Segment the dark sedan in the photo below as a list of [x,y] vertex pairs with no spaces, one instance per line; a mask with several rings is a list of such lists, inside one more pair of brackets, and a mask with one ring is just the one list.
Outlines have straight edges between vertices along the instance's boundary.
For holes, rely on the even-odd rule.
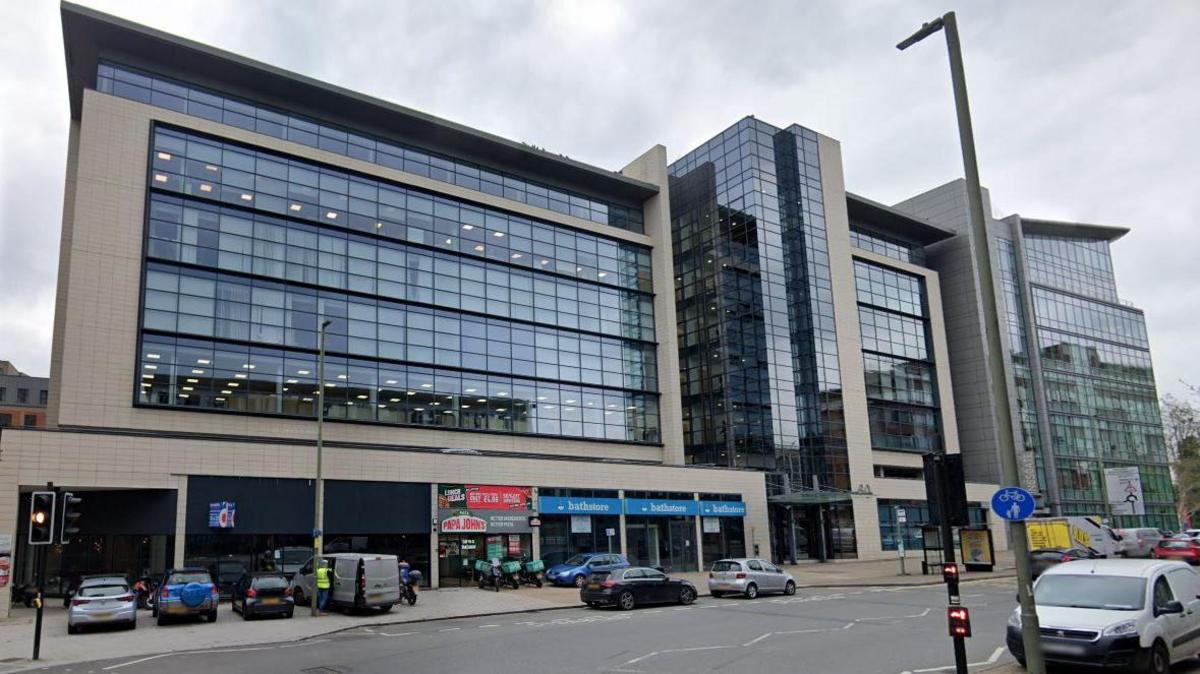
[[629,610],[639,605],[667,603],[691,604],[697,596],[697,589],[690,581],[670,577],[658,569],[643,567],[630,567],[591,574],[581,590],[581,600],[591,607],[616,606],[623,610]]
[[258,572],[245,574],[233,584],[231,589],[232,595],[231,606],[234,611],[240,613],[244,619],[271,615],[292,618],[294,610],[294,603],[291,584],[281,572]]
[[1074,560],[1099,558],[1099,556],[1089,550],[1081,548],[1071,548],[1067,549],[1035,549],[1030,552],[1032,578],[1037,578],[1044,571],[1052,566]]

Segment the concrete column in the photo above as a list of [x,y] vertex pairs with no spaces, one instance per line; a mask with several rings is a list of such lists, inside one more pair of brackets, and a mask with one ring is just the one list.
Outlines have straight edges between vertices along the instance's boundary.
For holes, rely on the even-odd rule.
[[621,488],[618,492],[618,497],[622,502],[619,518],[620,547],[619,552],[628,559],[627,549],[628,535],[626,528],[626,516],[624,510],[625,491]]
[[699,493],[694,493],[693,498],[697,503],[697,514],[694,518],[694,526],[696,546],[695,552],[697,561],[697,571],[704,571],[702,536],[703,536],[701,515],[699,513]]
[[436,589],[439,587],[439,571],[440,567],[439,546],[439,526],[437,492],[437,484],[430,484],[431,514],[430,541],[430,559],[431,561],[429,583],[431,588]]
[[[532,559],[541,559],[540,547],[541,531],[541,527],[534,527],[531,534],[532,548]],[[536,512],[540,520],[540,508],[537,507],[539,495],[538,488],[533,487],[533,496]]]
[[188,475],[177,475],[176,478],[177,495],[173,566],[178,567],[184,566],[184,558],[185,546],[188,479]]

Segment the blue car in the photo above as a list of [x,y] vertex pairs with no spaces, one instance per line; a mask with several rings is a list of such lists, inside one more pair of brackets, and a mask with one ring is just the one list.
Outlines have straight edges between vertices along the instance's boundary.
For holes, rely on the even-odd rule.
[[574,555],[563,563],[551,567],[546,573],[546,579],[556,585],[572,585],[581,588],[585,585],[587,576],[594,572],[610,572],[614,570],[629,567],[630,563],[623,555],[606,553],[583,553]]
[[207,569],[201,568],[180,568],[167,571],[159,588],[152,612],[159,626],[171,619],[192,616],[205,616],[210,623],[216,621],[219,598],[218,589]]

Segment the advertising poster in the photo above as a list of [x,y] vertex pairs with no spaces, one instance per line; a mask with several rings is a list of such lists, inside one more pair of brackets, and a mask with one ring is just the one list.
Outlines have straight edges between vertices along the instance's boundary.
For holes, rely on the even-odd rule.
[[1145,507],[1139,469],[1133,465],[1126,467],[1112,467],[1104,469],[1106,491],[1112,515],[1145,515]]
[[533,487],[520,486],[444,484],[438,484],[438,509],[497,510],[510,510],[533,511]]
[[990,570],[994,565],[993,548],[990,533],[987,529],[964,529],[959,529],[961,560],[970,570],[979,567],[986,567]]
[[720,533],[720,520],[716,517],[706,517],[708,516],[702,518],[702,533]]
[[570,518],[570,525],[571,533],[576,534],[588,534],[592,533],[592,525],[591,516],[587,515],[572,515]]

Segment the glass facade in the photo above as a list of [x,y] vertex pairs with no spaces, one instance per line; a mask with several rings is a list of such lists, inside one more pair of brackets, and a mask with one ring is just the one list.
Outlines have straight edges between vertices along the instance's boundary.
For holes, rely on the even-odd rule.
[[96,89],[102,92],[282,139],[520,202],[598,223],[640,233],[645,231],[641,209],[590,198],[581,194],[561,191],[514,175],[492,170],[476,164],[323,122],[119,64],[101,62],[98,68]]
[[854,269],[861,332],[870,434],[873,448],[926,453],[943,449],[939,403],[937,394],[935,365],[929,338],[929,318],[924,283],[921,277],[856,258]]
[[[906,550],[914,552],[923,549],[922,527],[930,523],[931,519],[929,507],[926,501],[879,499],[877,505],[882,545],[882,550],[897,550],[899,542],[903,540]],[[971,526],[987,526],[987,510],[979,503],[968,503],[968,515]],[[898,522],[897,509],[904,509],[907,522],[903,523]],[[957,529],[954,538],[957,540]]]
[[158,126],[151,157],[139,404],[313,417],[319,322],[328,319],[326,388],[327,416],[337,419],[654,443],[659,441],[658,386],[648,249],[350,174],[283,156]]
[[859,223],[852,221],[850,227],[850,242],[853,247],[882,255],[905,262],[924,266],[926,261],[925,250],[923,246],[905,241],[899,238],[886,235],[872,230]]

